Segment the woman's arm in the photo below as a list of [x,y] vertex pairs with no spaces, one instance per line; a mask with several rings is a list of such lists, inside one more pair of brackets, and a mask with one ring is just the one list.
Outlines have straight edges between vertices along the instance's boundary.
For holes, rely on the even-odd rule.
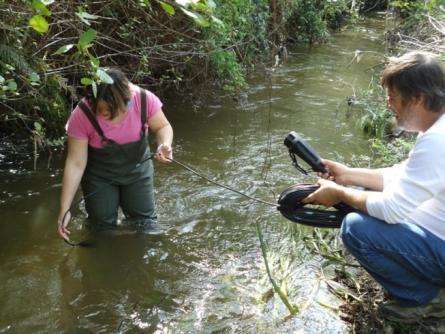
[[173,139],[173,130],[169,122],[165,116],[162,110],[159,110],[154,116],[148,119],[147,123],[150,129],[154,134],[158,147],[155,157],[158,160],[164,162],[171,162],[172,154],[172,149],[171,147]]
[[88,141],[84,139],[76,139],[68,136],[68,151],[64,170],[61,195],[60,200],[60,210],[58,220],[58,231],[60,236],[68,241],[70,232],[67,228],[67,226],[70,220],[70,216],[69,212],[65,218],[64,216],[68,209],[69,210],[80,183],[83,174],[85,169],[88,157]]

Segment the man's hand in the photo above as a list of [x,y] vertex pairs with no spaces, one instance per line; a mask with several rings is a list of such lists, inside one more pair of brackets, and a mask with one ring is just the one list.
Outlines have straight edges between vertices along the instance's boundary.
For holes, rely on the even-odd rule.
[[302,202],[305,204],[318,204],[323,205],[329,207],[337,204],[341,202],[341,194],[343,187],[335,183],[335,182],[322,179],[318,179],[318,184],[321,186],[316,191],[306,197]]
[[321,161],[325,166],[328,171],[328,173],[318,173],[318,176],[324,179],[330,180],[335,182],[338,184],[347,184],[348,180],[347,179],[348,173],[350,173],[350,168],[340,163],[329,160],[323,159]]

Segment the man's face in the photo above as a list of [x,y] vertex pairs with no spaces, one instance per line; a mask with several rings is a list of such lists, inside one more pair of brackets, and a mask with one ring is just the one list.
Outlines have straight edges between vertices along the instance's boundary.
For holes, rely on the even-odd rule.
[[415,108],[417,104],[414,100],[404,103],[399,92],[394,88],[387,88],[387,107],[390,111],[394,113],[396,121],[398,126],[403,129],[409,131],[418,131],[417,125],[418,121],[418,114]]

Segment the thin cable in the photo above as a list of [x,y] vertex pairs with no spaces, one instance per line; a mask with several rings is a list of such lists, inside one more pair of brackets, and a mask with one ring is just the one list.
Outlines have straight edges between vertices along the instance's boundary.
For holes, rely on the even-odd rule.
[[213,180],[206,176],[192,169],[192,168],[185,164],[175,159],[171,158],[166,158],[169,160],[179,165],[188,170],[194,174],[218,186],[226,189],[230,191],[234,192],[247,198],[254,201],[276,207],[278,206],[277,203],[274,203],[253,197],[242,192]]
[[308,207],[302,202],[304,198],[318,189],[320,185],[312,184],[306,184],[302,183],[291,186],[282,192],[277,203],[273,203],[253,197],[235,189],[215,181],[204,175],[194,170],[185,164],[172,158],[167,159],[181,166],[196,175],[216,185],[246,197],[254,201],[276,207],[284,217],[294,222],[314,227],[335,228],[340,228],[345,215],[356,210],[348,205],[341,203],[334,206],[335,210],[326,210]]
[[[251,200],[277,208],[284,217],[294,222],[316,227],[325,227],[336,228],[340,227],[343,219],[346,214],[355,210],[349,206],[341,203],[335,207],[338,211],[316,209],[312,208],[305,208],[302,200],[311,193],[318,189],[319,185],[303,184],[299,184],[291,186],[281,193],[277,203],[270,202],[251,196],[229,186],[225,185],[206,176],[190,167],[186,164],[175,159],[166,157],[167,159],[177,164],[201,178],[220,187],[238,194]],[[82,198],[72,203],[63,216],[62,223],[65,221],[66,216],[73,206],[79,203],[83,200],[99,192],[103,188],[99,188],[82,197]],[[93,247],[89,241],[74,242],[64,239],[65,243],[71,246]],[[148,160],[153,158],[155,154],[151,155],[136,165],[138,166]],[[116,181],[112,180],[111,185]]]

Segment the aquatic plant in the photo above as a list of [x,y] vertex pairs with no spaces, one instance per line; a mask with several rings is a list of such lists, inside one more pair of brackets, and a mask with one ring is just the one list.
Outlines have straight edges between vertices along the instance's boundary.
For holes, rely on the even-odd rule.
[[297,314],[299,310],[297,306],[290,303],[286,295],[273,278],[269,267],[269,263],[267,258],[267,254],[266,245],[264,241],[263,236],[261,231],[261,227],[259,222],[257,219],[256,223],[256,227],[260,243],[262,253],[265,264],[267,274],[275,292],[276,292],[289,311],[291,315],[295,315]]

